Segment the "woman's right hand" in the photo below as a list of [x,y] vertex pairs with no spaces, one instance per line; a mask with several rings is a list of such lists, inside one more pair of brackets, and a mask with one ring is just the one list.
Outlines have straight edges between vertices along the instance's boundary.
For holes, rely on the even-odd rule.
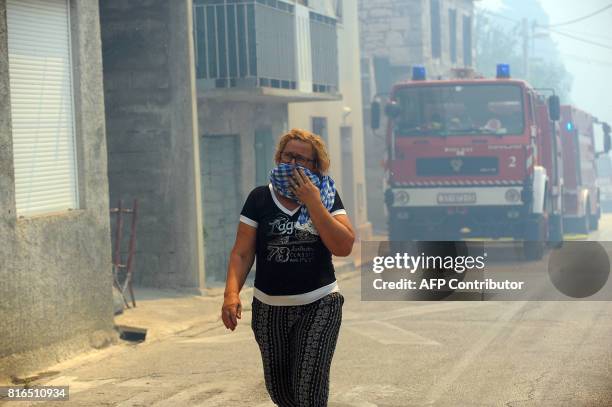
[[237,319],[241,318],[242,307],[239,294],[234,293],[230,294],[224,295],[224,302],[222,307],[221,316],[224,324],[227,329],[235,330],[237,323]]

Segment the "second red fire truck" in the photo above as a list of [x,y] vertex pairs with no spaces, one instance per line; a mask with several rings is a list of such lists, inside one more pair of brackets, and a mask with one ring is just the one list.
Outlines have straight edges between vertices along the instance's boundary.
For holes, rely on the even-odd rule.
[[[599,122],[591,115],[573,106],[565,105],[561,107],[561,120],[560,124],[563,146],[563,158],[564,162],[563,175],[564,186],[563,194],[564,219],[566,228],[570,231],[581,233],[587,233],[591,230],[597,230],[601,213],[600,197],[600,191],[597,185],[597,176],[594,125]],[[604,143],[610,143],[605,141],[610,136],[606,135],[606,126],[604,123]],[[609,150],[609,146],[604,146],[605,151]]]

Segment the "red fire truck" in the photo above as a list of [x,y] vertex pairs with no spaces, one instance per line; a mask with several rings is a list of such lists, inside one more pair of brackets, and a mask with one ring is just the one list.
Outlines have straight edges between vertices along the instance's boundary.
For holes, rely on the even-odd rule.
[[[573,106],[565,105],[561,107],[561,127],[564,168],[563,172],[564,186],[563,192],[564,222],[567,230],[580,233],[587,233],[591,230],[597,230],[601,213],[600,200],[600,193],[597,183],[596,153],[595,146],[594,125],[600,122],[591,115]],[[609,151],[609,128],[606,133],[606,124],[602,122],[604,130],[604,151]]]
[[[414,67],[412,80],[394,85],[384,110],[388,119],[386,137],[387,150],[385,199],[387,208],[390,240],[458,240],[471,237],[501,238],[510,237],[524,241],[525,257],[532,259],[542,258],[546,242],[559,242],[563,240],[562,203],[562,173],[561,136],[557,123],[560,111],[559,98],[553,95],[547,99],[523,80],[511,79],[508,65],[499,65],[496,79],[479,78],[469,71],[457,71],[459,77],[448,80],[427,80],[424,67]],[[372,106],[372,126],[375,130],[380,124],[380,103],[375,101]]]

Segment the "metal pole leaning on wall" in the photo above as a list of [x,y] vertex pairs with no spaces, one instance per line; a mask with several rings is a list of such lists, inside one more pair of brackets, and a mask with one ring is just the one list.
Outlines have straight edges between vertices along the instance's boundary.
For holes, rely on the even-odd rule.
[[130,236],[128,257],[127,266],[127,271],[126,280],[124,284],[123,290],[124,292],[127,286],[129,290],[132,301],[134,307],[136,307],[135,297],[134,296],[132,284],[132,277],[133,273],[132,266],[134,255],[134,250],[136,234],[136,224],[138,208],[138,199],[134,199],[133,206],[132,210],[125,210],[132,213],[132,218]]
[[[121,294],[126,307],[131,308],[125,295],[126,290],[129,290],[130,295],[133,307],[136,307],[135,298],[132,285],[133,270],[132,267],[135,254],[136,224],[138,208],[138,199],[134,199],[133,209],[123,208],[123,201],[119,199],[118,207],[110,210],[111,214],[116,213],[115,252],[113,262],[113,272],[114,284]],[[132,217],[127,264],[121,264],[121,247],[123,224],[123,213],[131,213]],[[126,269],[125,279],[122,285],[119,279],[119,269]]]
[[114,284],[116,288],[120,291],[123,300],[126,307],[129,308],[129,305],[121,287],[119,280],[119,271],[122,266],[121,261],[121,245],[123,224],[122,209],[122,200],[119,200],[117,207],[110,210],[111,214],[116,213],[115,248],[115,252],[113,262],[113,274]]

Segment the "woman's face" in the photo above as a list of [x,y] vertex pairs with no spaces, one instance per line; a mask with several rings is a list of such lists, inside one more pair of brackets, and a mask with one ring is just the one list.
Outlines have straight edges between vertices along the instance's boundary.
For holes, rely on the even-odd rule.
[[286,145],[284,149],[281,153],[281,162],[286,163],[294,163],[304,167],[313,172],[317,172],[316,163],[314,157],[314,152],[312,147],[309,143],[298,140],[290,140]]

